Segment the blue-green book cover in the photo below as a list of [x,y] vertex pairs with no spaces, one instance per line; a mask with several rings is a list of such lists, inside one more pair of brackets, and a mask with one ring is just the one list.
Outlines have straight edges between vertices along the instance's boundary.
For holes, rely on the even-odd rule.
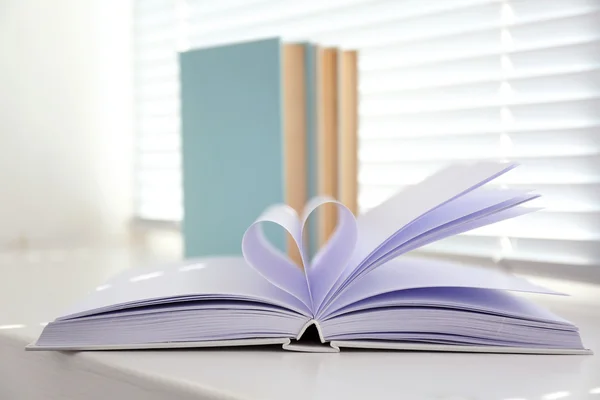
[[[233,255],[241,254],[241,240],[246,229],[268,205],[284,202],[283,161],[281,44],[279,39],[264,40],[189,51],[180,55],[182,139],[184,203],[183,227],[186,257],[193,257],[218,254]],[[268,235],[283,250],[285,240],[283,234]]]

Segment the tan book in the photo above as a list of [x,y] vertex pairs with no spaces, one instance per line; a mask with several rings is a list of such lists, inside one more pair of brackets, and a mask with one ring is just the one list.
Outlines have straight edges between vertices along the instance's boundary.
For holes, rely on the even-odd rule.
[[[338,96],[339,92],[338,88],[339,50],[332,48],[319,48],[317,55],[317,177],[317,187],[318,195],[338,198],[338,134],[339,130],[338,119]],[[334,231],[336,224],[336,208],[332,205],[325,205],[318,215],[318,244],[323,245]]]
[[[284,147],[284,160],[285,202],[293,208],[300,214],[307,200],[307,159],[306,136],[307,132],[306,111],[306,56],[307,46],[303,44],[284,44],[282,50],[283,115]],[[288,256],[298,265],[302,265],[300,254],[292,237],[288,234],[287,241]]]
[[356,215],[358,214],[358,64],[358,51],[344,51],[340,53],[341,60],[339,82],[339,150],[338,155],[339,159],[338,172],[339,186],[338,190],[339,200],[343,203]]

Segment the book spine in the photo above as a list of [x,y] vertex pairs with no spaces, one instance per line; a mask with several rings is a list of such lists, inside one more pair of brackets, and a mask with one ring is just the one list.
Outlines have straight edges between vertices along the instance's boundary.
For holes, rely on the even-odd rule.
[[[284,161],[285,203],[291,206],[300,216],[307,200],[307,147],[306,92],[307,94],[305,69],[306,63],[306,46],[302,44],[285,44],[282,50],[282,63],[283,113]],[[298,265],[302,266],[300,252],[296,243],[291,236],[287,234],[287,252],[290,259]]]
[[358,53],[355,51],[343,51],[340,55],[341,57],[339,94],[340,120],[339,151],[339,200],[344,204],[356,215],[358,214],[358,121],[358,71],[357,67]]
[[[320,48],[318,52],[317,85],[318,89],[317,138],[318,154],[317,158],[318,172],[318,195],[338,198],[338,92],[338,50],[333,48]],[[326,205],[318,213],[319,237],[319,245],[324,245],[335,229],[336,223],[336,208],[332,205]]]

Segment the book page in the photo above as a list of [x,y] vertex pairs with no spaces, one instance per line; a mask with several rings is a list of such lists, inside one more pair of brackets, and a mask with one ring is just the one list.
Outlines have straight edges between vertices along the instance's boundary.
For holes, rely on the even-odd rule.
[[539,208],[521,207],[506,207],[500,210],[472,218],[465,218],[443,227],[434,230],[410,240],[395,250],[387,254],[380,259],[376,261],[373,267],[376,267],[400,255],[422,247],[439,240],[466,232],[485,226],[534,212],[539,210]]
[[154,268],[135,268],[127,270],[97,287],[83,299],[63,314],[63,318],[94,314],[103,311],[124,309],[136,305],[145,305],[196,299],[213,300],[237,300],[261,302],[287,308],[305,315],[310,315],[310,310],[300,301],[288,293],[272,285],[251,268],[242,257],[208,257],[187,260],[171,265],[161,265]]
[[440,227],[452,222],[460,220],[467,216],[487,210],[494,209],[504,202],[518,203],[523,199],[527,199],[538,197],[538,195],[531,195],[521,190],[480,187],[470,192],[449,201],[431,210],[420,216],[396,232],[385,245],[378,248],[365,262],[369,262],[382,256],[397,248],[404,243],[424,233]]
[[405,256],[389,261],[357,281],[332,302],[320,316],[326,315],[350,304],[384,294],[408,289],[442,287],[467,287],[528,292],[546,294],[561,294],[554,291],[534,284],[524,279],[502,271],[450,262],[424,258]]
[[359,301],[343,308],[330,316],[330,317],[351,312],[376,308],[399,307],[411,307],[450,308],[457,310],[492,313],[498,315],[504,315],[533,320],[562,323],[572,325],[567,321],[541,306],[521,296],[515,296],[512,292],[501,290],[490,290],[485,288],[436,286],[434,287],[421,287],[392,292]]
[[474,164],[456,164],[440,171],[419,184],[410,187],[397,194],[382,204],[357,217],[358,228],[361,233],[361,248],[355,254],[353,259],[360,264],[374,251],[381,247],[385,246],[395,233],[422,215],[441,206],[451,200],[470,192],[515,167],[515,164],[488,162],[482,162]]
[[[537,194],[521,194],[515,191],[479,188],[464,196],[459,197],[423,215],[398,232],[383,246],[374,252],[364,263],[365,267],[360,273],[361,275],[367,273],[382,263],[399,255],[440,239],[523,214],[523,211],[515,214],[502,212],[539,197]],[[492,217],[499,213],[503,214],[496,218]]]

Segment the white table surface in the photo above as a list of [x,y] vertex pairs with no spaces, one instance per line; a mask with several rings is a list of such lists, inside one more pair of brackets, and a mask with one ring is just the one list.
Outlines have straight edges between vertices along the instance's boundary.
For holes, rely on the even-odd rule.
[[[600,356],[551,356],[463,354],[404,352],[345,351],[339,354],[305,354],[282,351],[278,348],[256,349],[97,352],[78,353],[24,352],[25,345],[34,340],[42,329],[40,323],[50,320],[68,305],[117,271],[137,263],[127,252],[45,253],[27,257],[7,255],[0,259],[0,269],[4,277],[0,282],[0,399],[206,399],[386,399],[390,398],[446,400],[471,399],[509,400],[600,399]],[[595,286],[537,279],[539,282],[570,293],[571,297],[534,296],[537,300],[580,326],[584,342],[590,349],[600,352],[600,292]]]

